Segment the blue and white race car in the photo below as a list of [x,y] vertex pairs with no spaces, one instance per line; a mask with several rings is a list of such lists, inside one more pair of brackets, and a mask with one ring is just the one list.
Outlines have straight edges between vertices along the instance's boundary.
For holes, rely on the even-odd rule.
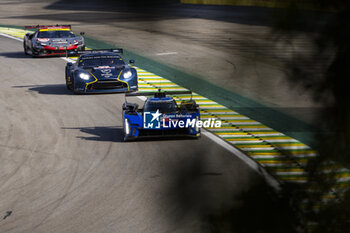
[[[123,53],[123,49],[102,49],[98,50],[89,50],[72,52],[68,52],[66,56],[79,56],[76,62],[68,62],[65,69],[65,74],[66,86],[68,90],[71,90],[75,93],[98,93],[130,92],[138,90],[138,81],[137,72],[135,68],[125,62],[118,53]],[[133,64],[134,60],[130,60],[129,63]]]
[[125,102],[123,105],[123,123],[124,141],[125,141],[142,137],[178,136],[188,136],[198,138],[200,137],[200,128],[197,123],[200,119],[200,113],[197,103],[191,98],[190,100],[182,101],[179,106],[172,96],[167,96],[167,94],[173,95],[188,94],[193,94],[189,91],[177,92],[161,92],[159,89],[159,92],[143,93],[129,93],[125,94],[126,97],[135,96],[151,96],[146,99],[142,108],[138,108],[138,104]]

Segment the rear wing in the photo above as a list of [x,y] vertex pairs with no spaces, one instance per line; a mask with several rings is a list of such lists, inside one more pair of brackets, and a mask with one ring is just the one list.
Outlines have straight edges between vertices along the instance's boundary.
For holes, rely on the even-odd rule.
[[43,25],[27,26],[23,27],[26,29],[49,29],[47,28],[57,29],[66,28],[71,29],[71,25],[61,25],[55,24],[57,25]]
[[153,96],[156,98],[163,98],[167,96],[165,95],[175,95],[186,94],[190,94],[191,96],[190,100],[185,101],[185,100],[182,101],[180,106],[179,109],[182,110],[192,111],[193,110],[197,111],[199,106],[199,105],[196,104],[194,100],[192,100],[192,91],[168,91],[170,92],[165,91],[161,91],[159,88],[158,92],[154,92],[136,93],[138,92],[130,93],[125,93],[125,102],[123,105],[123,110],[127,110],[134,111],[138,108],[138,104],[128,103],[126,97],[146,96]]
[[167,95],[185,94],[191,94],[192,96],[192,91],[161,91],[161,89],[159,89],[158,92],[145,92],[141,93],[137,92],[131,93],[125,93],[125,96],[148,96],[165,97]]
[[104,53],[108,52],[117,53],[123,54],[123,49],[121,48],[115,48],[111,49],[95,49],[91,50],[75,51],[67,51],[66,56],[69,57],[76,57],[85,54],[91,54]]
[[132,93],[127,93],[126,92],[125,97],[138,96],[153,96],[157,98],[167,97],[166,96],[166,95],[170,95],[185,94],[190,94],[192,100],[192,91],[161,91],[161,89],[159,89],[158,92],[148,92],[140,93],[136,92]]

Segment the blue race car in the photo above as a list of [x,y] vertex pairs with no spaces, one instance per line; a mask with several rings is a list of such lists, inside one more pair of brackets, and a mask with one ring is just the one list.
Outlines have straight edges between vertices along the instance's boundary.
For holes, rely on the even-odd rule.
[[200,112],[198,106],[195,101],[191,99],[186,101],[182,101],[179,106],[173,98],[165,95],[169,94],[173,95],[184,94],[193,94],[189,91],[177,92],[161,92],[159,89],[159,92],[143,93],[128,93],[124,96],[151,96],[145,100],[143,108],[138,108],[138,104],[125,102],[123,105],[123,115],[124,141],[125,141],[142,137],[178,136],[188,136],[198,138],[200,137],[200,128],[197,123],[200,119]]
[[[83,51],[67,52],[67,56],[79,56],[76,63],[68,62],[65,68],[65,74],[66,86],[68,90],[71,90],[75,93],[97,93],[130,92],[138,90],[138,79],[136,69],[126,63],[118,53],[123,53],[122,49],[103,49],[99,50],[87,50]],[[130,60],[129,63],[134,64],[134,60]]]

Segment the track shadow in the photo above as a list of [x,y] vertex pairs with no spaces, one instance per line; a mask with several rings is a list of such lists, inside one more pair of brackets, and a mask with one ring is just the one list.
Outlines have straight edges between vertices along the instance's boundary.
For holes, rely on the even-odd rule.
[[35,85],[17,86],[13,86],[13,88],[26,88],[30,91],[34,91],[40,94],[53,95],[69,95],[73,93],[67,90],[65,84],[47,84],[45,85]]
[[[118,17],[118,22],[127,22],[135,20],[146,21],[155,21],[171,19],[192,18],[198,18],[212,20],[258,26],[272,26],[276,17],[287,14],[285,9],[253,6],[240,6],[218,5],[182,4],[176,0],[153,0],[149,1],[133,0],[81,0],[75,0],[73,5],[71,0],[58,0],[45,7],[45,9],[56,10],[74,10],[75,14],[67,13],[63,19],[62,15],[58,18],[59,14],[49,15],[43,15],[27,16],[36,18],[45,17],[44,19],[69,20],[76,18],[76,13],[84,13],[78,11],[94,11],[93,18],[101,11],[103,17],[96,17],[96,20],[99,20],[106,16],[105,14],[114,14],[114,17]],[[318,21],[323,19],[329,15],[327,12],[317,12],[305,10],[303,12],[304,15],[318,15]],[[88,15],[79,15],[79,22],[91,19],[91,13],[87,12]],[[123,13],[121,15],[114,13]],[[123,15],[127,12],[127,16]]]
[[31,56],[25,55],[23,51],[19,51],[15,52],[10,52],[0,53],[0,57],[1,56],[8,58],[32,58]]
[[[178,223],[184,219],[184,216],[200,216],[202,232],[219,233],[229,232],[234,233],[296,233],[295,228],[298,222],[298,216],[290,201],[292,195],[293,189],[287,188],[280,192],[269,185],[264,178],[253,175],[246,184],[242,187],[232,190],[226,188],[227,183],[223,182],[219,177],[221,176],[225,177],[225,171],[230,169],[216,170],[212,170],[212,161],[206,156],[206,152],[198,151],[197,156],[191,156],[187,157],[180,163],[175,164],[171,163],[167,164],[167,176],[165,179],[172,179],[171,185],[164,186],[164,193],[169,193],[166,199],[162,200],[165,206],[176,203],[177,209],[176,215],[172,217],[168,220]],[[233,186],[238,185],[233,182]]]
[[[283,192],[279,193],[262,180],[254,180],[247,191],[242,191],[237,195],[231,197],[232,202],[231,203],[206,212],[205,210],[202,216],[203,229],[208,231],[221,233],[225,232],[246,233],[278,233],[282,232],[287,233],[291,233],[302,232],[297,230],[297,226],[299,226],[299,217],[297,213],[290,202],[291,194]],[[287,190],[292,192],[294,190]]]
[[154,141],[171,141],[188,140],[198,140],[199,138],[187,136],[179,135],[175,135],[171,136],[152,136],[146,137],[148,136],[142,137],[141,137],[133,139],[128,139],[130,140],[126,142],[128,142],[141,141],[139,142]]
[[[65,84],[48,84],[44,85],[34,85],[14,86],[11,87],[15,88],[26,88],[30,91],[35,91],[39,93],[39,94],[56,95],[73,95],[73,92],[68,90],[67,89]],[[120,92],[122,93],[116,92],[118,93],[112,92],[108,92],[104,93],[102,92],[98,92],[94,93],[93,92],[89,93],[79,93],[75,94],[76,95],[122,95],[122,97],[125,93]]]
[[[45,7],[45,9],[56,10],[74,10],[75,14],[67,13],[61,13],[42,15],[14,16],[14,18],[27,18],[65,20],[77,20],[85,22],[89,22],[94,18],[98,21],[107,16],[119,22],[142,21],[155,21],[171,19],[192,18],[198,18],[251,25],[268,26],[273,24],[272,16],[276,9],[259,7],[233,6],[201,5],[181,4],[174,1],[163,2],[155,1],[123,1],[101,0],[77,1],[73,5],[70,0],[60,0]],[[93,16],[88,12],[82,12],[83,11],[95,11]],[[103,17],[94,17],[99,14]],[[127,12],[127,16],[123,15]],[[80,14],[78,18],[76,14]],[[121,15],[117,13],[123,13]]]
[[[61,128],[64,129],[79,130],[84,133],[89,134],[95,136],[77,136],[77,138],[84,139],[84,140],[101,141],[120,142],[124,142],[123,130],[122,126],[116,126],[114,127],[74,127],[68,128],[70,127]],[[157,141],[163,141],[186,140],[195,140],[197,139],[192,137],[176,136],[163,136],[161,137],[143,137],[132,140],[127,141],[126,143],[136,142]]]
[[76,137],[84,140],[95,141],[100,141],[119,142],[123,142],[123,128],[119,126],[115,126],[117,127],[74,127],[70,128],[66,127],[61,129],[66,129],[79,130],[84,133],[89,134],[94,136],[78,136]]

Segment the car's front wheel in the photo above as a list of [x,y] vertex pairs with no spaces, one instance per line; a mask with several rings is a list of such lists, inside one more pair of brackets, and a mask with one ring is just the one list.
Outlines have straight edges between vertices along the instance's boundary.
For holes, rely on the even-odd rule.
[[28,50],[28,49],[25,41],[23,44],[23,46],[25,55],[29,55]]
[[73,86],[72,84],[71,79],[70,81],[71,77],[68,77],[67,70],[66,71],[65,78],[66,84],[66,88],[69,90],[73,90]]
[[69,84],[67,80],[66,81],[66,86],[67,90],[68,90],[72,91],[73,89],[72,84]]
[[77,95],[82,94],[81,92],[76,89],[75,84],[74,78],[71,77],[71,82],[70,87],[73,92],[73,93]]

